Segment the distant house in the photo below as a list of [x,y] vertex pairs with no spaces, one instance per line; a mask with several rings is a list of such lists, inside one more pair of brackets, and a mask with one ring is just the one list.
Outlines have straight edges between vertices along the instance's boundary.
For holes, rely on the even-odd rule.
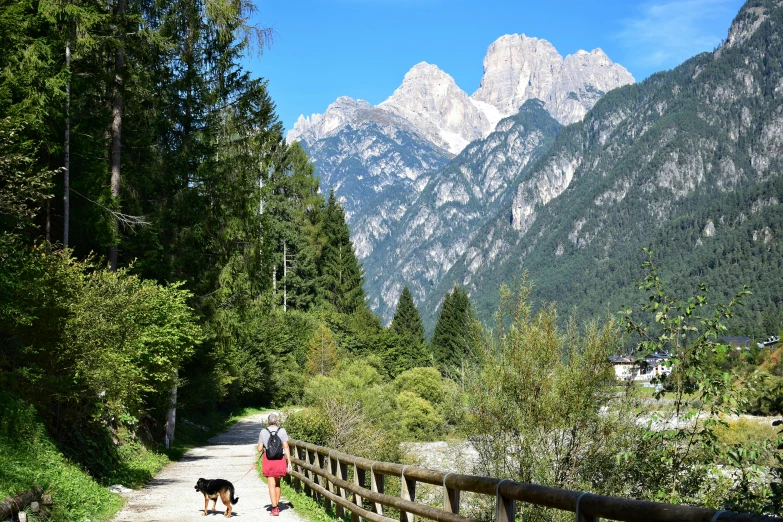
[[638,366],[635,359],[633,357],[623,356],[615,356],[611,357],[608,357],[613,366],[615,373],[616,379],[620,381],[627,381],[632,379],[638,371]]
[[647,356],[642,360],[638,360],[633,357],[627,356],[617,356],[609,357],[609,361],[612,363],[615,373],[616,379],[620,381],[627,381],[631,380],[643,382],[649,382],[653,379],[671,373],[671,366],[666,363],[671,358],[671,354],[659,353],[655,353]]
[[733,347],[738,350],[745,349],[749,349],[752,343],[751,338],[747,337],[722,337],[718,340],[728,345]]

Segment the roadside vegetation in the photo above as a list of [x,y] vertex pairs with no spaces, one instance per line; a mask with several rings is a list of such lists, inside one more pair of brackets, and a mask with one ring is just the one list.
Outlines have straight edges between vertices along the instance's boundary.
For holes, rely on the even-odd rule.
[[[392,376],[378,358],[337,354],[328,374],[312,374],[305,382],[299,407],[291,410],[285,424],[294,437],[369,458],[415,464],[425,461],[429,446],[397,443],[448,440],[464,452],[458,441],[467,441],[478,455],[466,462],[462,456],[445,455],[444,461],[466,472],[617,496],[759,513],[780,513],[783,496],[783,435],[772,419],[782,415],[775,388],[764,385],[780,371],[779,352],[739,351],[720,342],[725,333],[725,322],[741,311],[745,290],[729,303],[712,305],[704,285],[693,298],[680,299],[669,295],[649,252],[647,276],[639,288],[649,298],[639,311],[627,310],[584,324],[559,316],[555,305],[531,303],[531,283],[524,279],[515,286],[501,289],[501,302],[493,328],[480,325],[469,310],[462,316],[461,327],[449,330],[453,345],[462,347],[459,356],[443,361],[430,346],[431,367],[413,368]],[[645,355],[658,352],[671,353],[670,374],[654,380],[648,388],[634,382],[618,383],[608,356],[628,353],[643,361]],[[481,518],[490,517],[493,506],[475,498],[464,505],[465,513]],[[532,520],[566,520],[565,514],[527,506],[524,515]],[[419,497],[429,498],[424,486]]]

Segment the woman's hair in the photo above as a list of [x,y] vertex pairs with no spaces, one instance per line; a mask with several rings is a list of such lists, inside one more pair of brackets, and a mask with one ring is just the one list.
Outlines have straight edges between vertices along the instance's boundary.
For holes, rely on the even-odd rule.
[[279,418],[277,413],[271,413],[268,417],[268,424],[271,425],[275,425],[279,422],[278,421]]

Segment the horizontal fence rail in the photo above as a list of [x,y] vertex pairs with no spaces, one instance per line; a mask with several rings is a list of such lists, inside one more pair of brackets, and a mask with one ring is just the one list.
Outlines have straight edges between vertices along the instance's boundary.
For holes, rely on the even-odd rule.
[[[350,511],[352,522],[414,522],[414,516],[440,522],[480,522],[459,514],[460,492],[467,492],[488,495],[496,499],[496,522],[515,522],[517,501],[574,513],[576,522],[594,522],[601,519],[634,522],[781,522],[781,518],[754,515],[687,506],[626,499],[516,482],[511,480],[444,472],[361,458],[332,449],[296,440],[289,440],[293,467],[287,479],[295,489],[324,502],[325,508],[329,509],[333,506],[338,517],[344,516],[346,510]],[[443,488],[443,508],[437,508],[416,502],[416,483],[431,484]],[[387,495],[384,490],[385,476],[400,477],[400,495]],[[399,520],[384,516],[384,507],[399,510]],[[370,490],[365,487],[368,472],[370,476]],[[349,466],[353,473],[349,482]]]

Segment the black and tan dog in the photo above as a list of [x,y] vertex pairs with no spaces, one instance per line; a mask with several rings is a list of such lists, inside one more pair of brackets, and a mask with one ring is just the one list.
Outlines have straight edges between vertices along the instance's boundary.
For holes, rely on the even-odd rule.
[[238,497],[234,498],[234,488],[231,482],[221,479],[214,479],[210,480],[202,478],[199,478],[195,486],[195,490],[204,494],[205,500],[205,506],[203,515],[207,515],[207,509],[209,500],[213,500],[212,512],[216,512],[216,507],[217,499],[220,498],[222,502],[226,507],[225,514],[226,517],[231,517],[232,508],[231,505],[238,503]]

